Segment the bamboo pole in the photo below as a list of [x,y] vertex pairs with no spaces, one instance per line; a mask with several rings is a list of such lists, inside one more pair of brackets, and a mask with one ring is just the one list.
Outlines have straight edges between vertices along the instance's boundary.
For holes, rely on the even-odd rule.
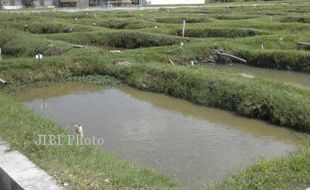
[[185,37],[185,33],[186,25],[186,21],[184,19],[183,23],[182,36],[183,37]]
[[229,57],[233,59],[237,60],[244,63],[247,63],[247,60],[244,59],[230,54],[226,53],[218,52],[219,51],[215,52],[219,55]]

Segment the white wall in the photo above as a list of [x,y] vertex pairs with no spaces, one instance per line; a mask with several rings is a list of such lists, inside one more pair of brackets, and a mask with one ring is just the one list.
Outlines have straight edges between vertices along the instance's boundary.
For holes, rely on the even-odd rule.
[[205,4],[205,0],[147,0],[147,2],[151,5],[174,5],[191,4]]

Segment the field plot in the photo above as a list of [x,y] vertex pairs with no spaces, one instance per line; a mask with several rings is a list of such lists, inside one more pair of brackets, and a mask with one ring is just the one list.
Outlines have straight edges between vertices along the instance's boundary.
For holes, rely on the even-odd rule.
[[[0,46],[2,54],[0,64],[0,79],[7,81],[6,85],[1,86],[0,103],[0,137],[5,140],[14,148],[19,150],[54,177],[61,184],[69,182],[68,189],[182,189],[182,184],[147,169],[125,162],[95,146],[83,146],[59,147],[34,145],[33,140],[38,134],[47,133],[52,134],[65,133],[59,125],[40,117],[20,105],[10,94],[19,94],[29,89],[72,81],[107,86],[125,85],[141,90],[159,93],[189,101],[195,104],[224,110],[245,118],[255,119],[292,130],[298,133],[309,134],[310,127],[310,1],[284,1],[245,3],[219,3],[193,8],[162,8],[151,10],[128,11],[124,10],[83,12],[70,13],[55,11],[30,12],[24,11],[8,12],[0,11]],[[262,160],[242,172],[228,177],[217,184],[206,184],[216,189],[305,189],[310,186],[310,154],[309,137],[305,135],[300,149],[292,154],[273,161]],[[44,55],[42,60],[35,59],[39,55]],[[174,106],[159,105],[165,108]],[[129,90],[128,94],[135,94]]]

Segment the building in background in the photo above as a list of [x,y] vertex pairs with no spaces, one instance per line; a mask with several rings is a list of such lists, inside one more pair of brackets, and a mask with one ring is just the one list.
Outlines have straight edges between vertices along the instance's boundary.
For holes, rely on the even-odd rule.
[[[33,5],[34,6],[39,7],[46,6],[67,7],[72,7],[85,8],[91,6],[113,7],[120,6],[141,5],[194,5],[205,4],[205,0],[34,0]],[[4,8],[21,8],[22,6],[22,0],[0,0],[1,1]]]
[[21,0],[2,0],[2,5],[5,9],[5,7],[16,6],[22,6],[22,4]]
[[[140,0],[143,1],[148,5],[200,5],[205,4],[205,0]],[[140,2],[140,4],[143,4],[143,2]]]
[[[22,6],[22,1],[20,0],[2,0],[2,5],[4,9],[8,9],[21,8]],[[55,5],[56,0],[34,0],[33,2],[33,6],[51,6]]]
[[89,0],[57,0],[56,5],[58,7],[70,7],[85,8],[89,7]]

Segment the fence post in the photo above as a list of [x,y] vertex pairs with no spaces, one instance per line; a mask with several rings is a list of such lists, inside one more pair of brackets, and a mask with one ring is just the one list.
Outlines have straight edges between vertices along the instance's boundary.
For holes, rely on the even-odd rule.
[[185,37],[185,33],[186,25],[186,21],[184,19],[183,23],[182,36],[183,37]]

